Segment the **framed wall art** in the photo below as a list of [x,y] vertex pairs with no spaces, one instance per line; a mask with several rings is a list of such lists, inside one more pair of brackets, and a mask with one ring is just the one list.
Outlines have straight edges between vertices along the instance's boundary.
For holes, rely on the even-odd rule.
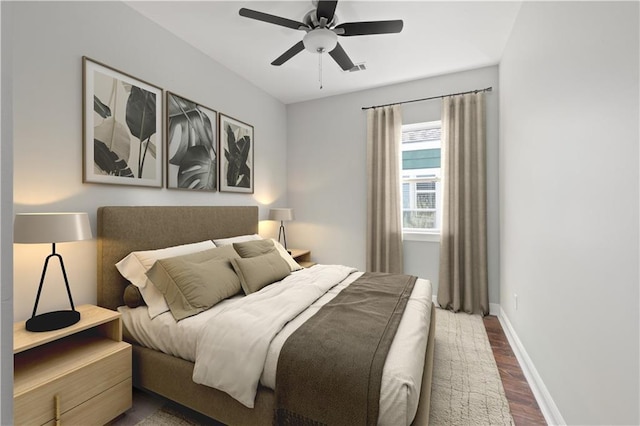
[[156,187],[162,187],[162,171],[163,167],[162,152],[163,131],[162,122],[162,89],[83,56],[83,182]]
[[170,92],[167,93],[167,188],[208,191],[217,191],[217,113],[213,110]]
[[253,164],[254,140],[254,130],[252,126],[220,113],[219,115],[220,149],[220,191],[229,192],[254,193]]

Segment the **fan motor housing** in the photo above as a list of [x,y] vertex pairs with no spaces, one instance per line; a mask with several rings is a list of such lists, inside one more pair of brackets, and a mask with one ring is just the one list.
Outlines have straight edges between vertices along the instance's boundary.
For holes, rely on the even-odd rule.
[[[302,22],[308,26],[315,29],[319,27],[320,23],[317,18],[317,12],[315,8],[306,13],[303,18]],[[338,19],[335,13],[331,21],[326,23],[324,27],[333,27],[338,23]]]

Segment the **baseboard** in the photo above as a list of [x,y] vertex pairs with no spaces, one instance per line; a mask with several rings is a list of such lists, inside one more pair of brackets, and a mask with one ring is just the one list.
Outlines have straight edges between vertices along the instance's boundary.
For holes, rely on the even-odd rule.
[[[490,303],[489,306],[490,310],[489,315],[498,316],[500,315],[501,308],[499,304],[494,303]],[[437,295],[432,295],[432,300],[435,306],[439,308],[439,305],[437,301]]]
[[508,341],[517,359],[526,378],[543,415],[549,425],[567,425],[558,408],[541,378],[510,322],[503,309],[498,305],[499,314],[498,317]]
[[492,303],[490,303],[489,306],[490,310],[489,315],[495,316],[499,316],[500,314],[501,309],[500,304]]

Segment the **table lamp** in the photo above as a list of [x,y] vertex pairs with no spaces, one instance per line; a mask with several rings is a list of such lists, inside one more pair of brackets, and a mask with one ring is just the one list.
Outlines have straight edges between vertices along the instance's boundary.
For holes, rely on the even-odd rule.
[[293,209],[289,208],[271,208],[269,214],[269,220],[280,220],[280,225],[278,238],[278,242],[280,242],[282,236],[284,243],[285,250],[287,247],[285,228],[283,222],[288,221],[294,220]]
[[[91,239],[92,235],[87,213],[21,213],[15,215],[14,228],[14,243],[52,243],[52,253],[46,257],[31,318],[26,321],[26,330],[37,332],[56,330],[67,327],[76,323],[80,320],[80,313],[75,310],[62,256],[56,252],[56,243],[77,241]],[[70,310],[62,310],[36,315],[38,305],[49,261],[53,257],[58,258],[62,271],[71,308]]]

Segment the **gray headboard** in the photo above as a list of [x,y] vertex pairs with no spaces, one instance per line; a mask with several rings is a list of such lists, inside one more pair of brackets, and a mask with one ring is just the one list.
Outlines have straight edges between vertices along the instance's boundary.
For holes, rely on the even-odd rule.
[[115,309],[123,304],[123,292],[128,283],[117,270],[114,264],[133,251],[149,250],[219,238],[225,238],[241,235],[258,233],[258,206],[252,206],[124,206],[98,207],[97,216],[97,305],[111,309]]

